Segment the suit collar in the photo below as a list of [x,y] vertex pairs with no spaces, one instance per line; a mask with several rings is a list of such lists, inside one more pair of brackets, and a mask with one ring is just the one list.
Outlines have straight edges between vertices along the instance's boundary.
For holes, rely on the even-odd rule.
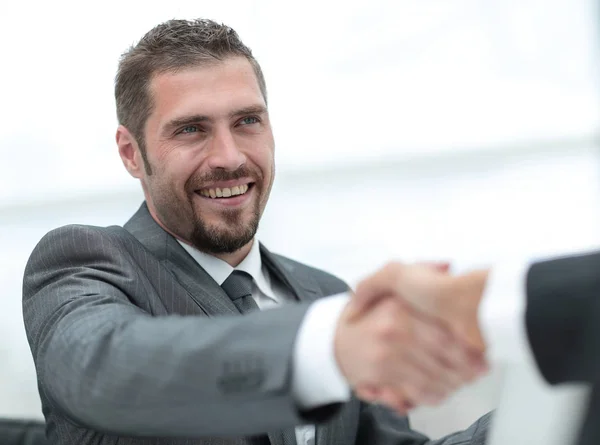
[[[194,301],[210,315],[239,314],[239,312],[216,281],[182,246],[176,239],[162,228],[153,218],[144,202],[124,227],[128,231],[144,245],[149,251],[169,268],[175,277],[186,289]],[[262,263],[268,270],[272,277],[278,280],[288,287],[300,301],[311,301],[323,296],[322,292],[307,268],[292,261],[271,253],[262,243],[257,243]]]
[[216,257],[200,251],[193,247],[178,240],[177,241],[182,247],[220,286],[226,280],[233,271],[234,268],[224,261]]

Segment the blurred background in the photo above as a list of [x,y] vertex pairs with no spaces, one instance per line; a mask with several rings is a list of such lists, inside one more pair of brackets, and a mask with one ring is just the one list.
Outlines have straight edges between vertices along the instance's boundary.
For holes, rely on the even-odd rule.
[[[0,416],[39,418],[41,414],[33,365],[22,325],[21,286],[23,268],[35,244],[50,229],[69,223],[101,225],[123,224],[142,202],[141,188],[122,167],[114,141],[116,125],[112,84],[120,54],[155,25],[170,18],[210,18],[231,25],[253,50],[266,75],[277,148],[278,176],[258,237],[272,250],[335,273],[352,283],[389,260],[450,259],[455,271],[504,261],[586,250],[600,246],[599,52],[600,22],[595,0],[453,0],[351,1],[203,0],[70,2],[31,0],[27,2],[0,1],[0,286],[3,302],[0,312]],[[462,391],[441,407],[416,410],[412,425],[434,436],[464,427],[499,403],[504,382],[501,368],[484,380]],[[526,377],[526,390],[538,394],[516,406],[539,420],[539,429],[565,409],[564,400],[574,397],[579,388],[547,389],[535,375]]]

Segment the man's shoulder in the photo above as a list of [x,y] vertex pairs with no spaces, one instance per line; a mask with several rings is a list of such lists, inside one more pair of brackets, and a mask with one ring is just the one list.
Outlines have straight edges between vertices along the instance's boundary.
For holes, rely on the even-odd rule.
[[328,294],[338,293],[347,291],[349,287],[345,281],[331,273],[324,270],[298,261],[276,253],[272,253],[279,263],[284,266],[287,270],[296,272],[300,271],[304,274],[309,276],[318,283],[321,288]]
[[34,253],[54,252],[61,251],[66,253],[73,251],[82,252],[101,249],[103,250],[122,247],[127,244],[128,239],[130,236],[126,230],[120,226],[113,226],[103,227],[90,225],[76,224],[69,224],[52,229],[43,236],[34,249]]
[[46,233],[42,239],[43,240],[50,240],[69,239],[78,241],[84,238],[121,238],[126,237],[127,232],[123,227],[114,225],[105,227],[91,225],[75,224],[70,224],[55,228]]

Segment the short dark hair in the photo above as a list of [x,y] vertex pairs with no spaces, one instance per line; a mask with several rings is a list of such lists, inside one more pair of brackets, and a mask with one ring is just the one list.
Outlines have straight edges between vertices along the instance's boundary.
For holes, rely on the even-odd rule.
[[145,125],[153,107],[153,103],[149,88],[152,78],[157,74],[176,71],[185,68],[218,62],[230,57],[243,56],[250,62],[256,75],[260,90],[266,103],[267,96],[265,79],[260,66],[253,56],[251,51],[241,40],[234,29],[207,19],[179,20],[173,19],[158,25],[144,35],[138,43],[132,46],[121,56],[115,81],[115,94],[118,123],[129,129],[138,142],[147,172],[152,173],[145,150],[144,131]]

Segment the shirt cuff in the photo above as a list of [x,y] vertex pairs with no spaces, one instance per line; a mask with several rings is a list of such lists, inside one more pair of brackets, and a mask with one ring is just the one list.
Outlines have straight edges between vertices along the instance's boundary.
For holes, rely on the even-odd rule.
[[301,409],[309,409],[328,404],[344,402],[350,400],[350,389],[349,385],[340,371],[335,358],[334,347],[335,334],[338,320],[350,297],[347,292],[330,297],[317,300],[310,306],[300,327],[296,341],[293,358],[292,391],[295,399]]
[[518,262],[509,264],[501,265],[492,269],[482,297],[482,301],[479,308],[479,317],[481,330],[487,345],[488,359],[493,363],[501,363],[508,364],[533,362],[533,355],[528,340],[526,329],[525,311],[526,307],[526,280],[529,263]]

